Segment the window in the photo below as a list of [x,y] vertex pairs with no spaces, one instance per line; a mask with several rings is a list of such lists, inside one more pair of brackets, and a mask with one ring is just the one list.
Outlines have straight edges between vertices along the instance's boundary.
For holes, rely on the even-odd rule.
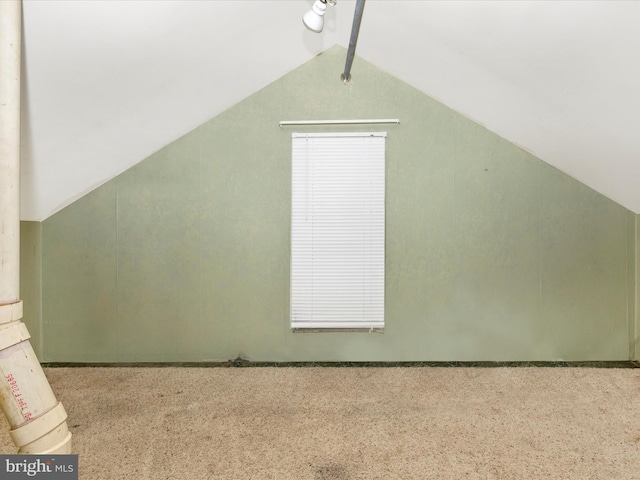
[[379,329],[384,327],[385,199],[385,146],[386,132],[370,133],[342,133],[292,134],[292,211],[291,246],[291,328],[298,329]]

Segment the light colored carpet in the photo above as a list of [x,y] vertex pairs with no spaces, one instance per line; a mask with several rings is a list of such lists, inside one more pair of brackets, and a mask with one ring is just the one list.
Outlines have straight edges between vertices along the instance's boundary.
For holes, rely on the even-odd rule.
[[[252,368],[45,368],[52,387],[69,412],[69,425],[74,435],[73,451],[79,454],[81,480],[238,479],[352,480],[359,479],[480,479],[485,480],[640,479],[640,369],[548,368],[284,368],[262,367]],[[15,453],[4,418],[0,418],[0,453]]]

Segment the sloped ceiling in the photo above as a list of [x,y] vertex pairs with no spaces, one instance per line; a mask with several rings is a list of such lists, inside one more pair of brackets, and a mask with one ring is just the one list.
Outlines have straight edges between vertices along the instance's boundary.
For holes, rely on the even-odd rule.
[[[22,219],[41,221],[67,204],[336,43],[348,46],[355,1],[341,0],[328,10],[325,31],[317,35],[303,29],[300,16],[311,6],[312,0],[200,0],[158,1],[74,0],[23,0],[23,86]],[[640,1],[426,1],[370,0],[366,3],[357,51],[358,55],[515,143],[633,211],[640,212],[640,136],[638,126],[640,71]],[[358,82],[357,60],[352,71],[354,84]]]

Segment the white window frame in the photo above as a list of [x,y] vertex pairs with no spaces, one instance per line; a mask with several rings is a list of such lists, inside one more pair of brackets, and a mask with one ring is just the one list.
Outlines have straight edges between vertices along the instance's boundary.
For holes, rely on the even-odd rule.
[[385,241],[385,150],[386,132],[292,133],[292,192],[290,305],[291,327],[294,331],[341,330],[381,331],[384,327]]

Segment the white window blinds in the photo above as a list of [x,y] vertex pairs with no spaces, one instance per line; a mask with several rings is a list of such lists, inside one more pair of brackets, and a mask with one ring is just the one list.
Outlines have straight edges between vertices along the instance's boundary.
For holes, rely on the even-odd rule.
[[385,146],[386,132],[371,133],[350,133],[292,134],[292,220],[291,243],[291,325],[293,329],[352,328],[384,328],[385,202]]

